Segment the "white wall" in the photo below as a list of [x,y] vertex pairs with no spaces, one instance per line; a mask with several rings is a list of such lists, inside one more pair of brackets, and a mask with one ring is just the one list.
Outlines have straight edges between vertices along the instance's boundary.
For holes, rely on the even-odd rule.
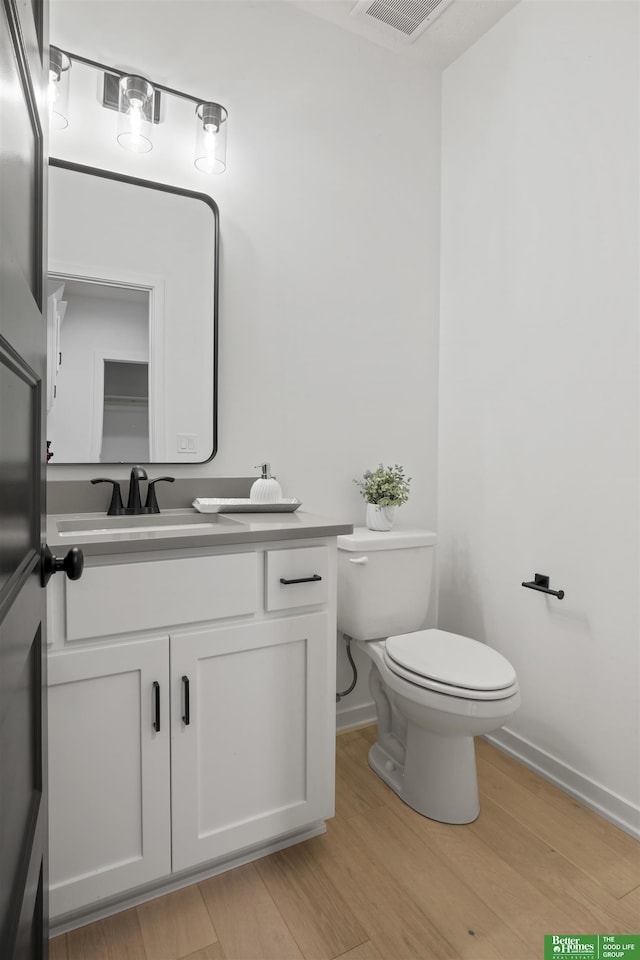
[[[639,756],[638,671],[638,4],[619,2],[555,2],[523,2],[445,72],[443,85],[442,280],[439,483],[440,626],[486,640],[512,660],[522,685],[522,706],[502,742],[622,823],[638,825]],[[537,572],[549,574],[552,586],[567,591],[562,602],[521,588]]]
[[[281,2],[132,2],[52,0],[50,41],[70,51],[147,75],[161,83],[221,102],[229,109],[228,169],[222,177],[205,177],[192,167],[193,113],[183,140],[157,128],[157,149],[138,157],[115,145],[115,114],[98,109],[100,128],[72,120],[67,131],[51,133],[51,155],[211,193],[220,208],[221,249],[220,302],[219,455],[208,465],[172,468],[176,476],[248,476],[262,459],[270,461],[287,497],[299,497],[307,510],[363,524],[365,506],[352,479],[380,461],[404,464],[413,481],[410,502],[399,511],[400,523],[434,528],[436,499],[437,349],[439,255],[440,75]],[[62,466],[49,473],[52,480],[93,475],[90,470]],[[370,702],[365,676],[344,706]],[[349,670],[339,657],[339,687],[348,686]]]

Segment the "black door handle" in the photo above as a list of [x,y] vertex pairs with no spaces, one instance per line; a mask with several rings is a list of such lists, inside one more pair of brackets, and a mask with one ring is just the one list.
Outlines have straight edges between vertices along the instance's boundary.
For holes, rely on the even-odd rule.
[[153,682],[154,698],[154,713],[153,728],[155,732],[160,732],[160,686],[159,682],[155,681]]
[[184,725],[186,726],[190,724],[190,685],[189,678],[185,675],[182,676],[184,703],[184,712],[182,718]]
[[40,565],[41,583],[42,588],[46,586],[52,574],[64,570],[67,576],[71,580],[78,580],[82,575],[84,564],[84,558],[82,550],[77,547],[71,548],[64,557],[54,557],[46,543],[41,549],[41,561]]

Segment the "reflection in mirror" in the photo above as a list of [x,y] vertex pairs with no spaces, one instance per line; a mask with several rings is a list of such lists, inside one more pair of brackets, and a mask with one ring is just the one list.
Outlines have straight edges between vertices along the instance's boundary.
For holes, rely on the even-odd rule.
[[56,463],[204,462],[214,456],[216,444],[216,374],[217,207],[207,196],[51,160],[49,188],[49,273],[47,315],[48,345],[48,398],[47,435]]
[[125,456],[127,460],[150,462],[148,374],[148,360],[133,361],[104,360],[103,367],[103,386],[102,405],[103,415],[101,448],[99,453],[101,461],[110,462],[120,456]]

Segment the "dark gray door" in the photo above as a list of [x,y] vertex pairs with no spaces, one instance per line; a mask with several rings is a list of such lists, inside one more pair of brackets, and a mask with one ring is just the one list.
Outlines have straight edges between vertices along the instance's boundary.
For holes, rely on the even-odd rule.
[[44,487],[45,445],[43,434],[46,334],[43,316],[45,209],[43,114],[45,99],[43,56],[46,45],[45,0],[0,0],[0,833],[0,957],[4,960],[34,960],[46,957],[47,821],[46,810],[45,593],[40,584],[40,553],[45,507]]

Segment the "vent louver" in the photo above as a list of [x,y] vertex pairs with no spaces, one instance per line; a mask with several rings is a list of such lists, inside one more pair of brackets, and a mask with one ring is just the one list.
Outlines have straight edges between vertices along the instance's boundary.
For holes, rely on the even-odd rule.
[[370,22],[374,21],[391,33],[407,42],[411,42],[419,36],[453,0],[359,0],[352,11],[352,15]]

